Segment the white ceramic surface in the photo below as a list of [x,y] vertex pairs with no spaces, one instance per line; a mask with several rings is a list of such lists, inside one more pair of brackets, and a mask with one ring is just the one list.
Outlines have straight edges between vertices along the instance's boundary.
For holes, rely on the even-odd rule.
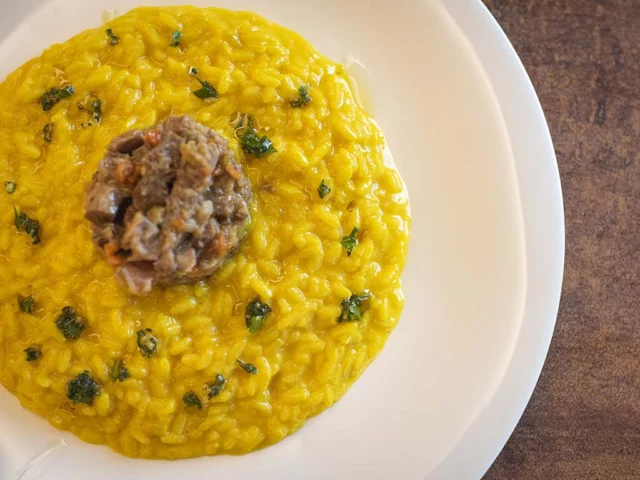
[[[562,279],[564,231],[560,182],[548,130],[534,90],[511,45],[486,9],[476,0],[209,0],[191,0],[192,4],[253,10],[306,36],[325,54],[339,61],[349,52],[362,60],[370,72],[365,89],[371,91],[372,109],[385,134],[409,189],[413,214],[411,245],[404,279],[407,302],[401,322],[379,357],[338,404],[277,445],[243,457],[217,457],[171,462],[131,460],[102,447],[85,444],[69,434],[56,431],[46,421],[21,408],[17,400],[0,387],[0,480],[11,479],[17,470],[56,439],[63,438],[68,445],[53,452],[38,478],[80,480],[126,479],[226,478],[235,479],[479,479],[507,440],[528,401],[542,367],[555,322]],[[0,0],[0,78],[53,42],[61,41],[86,28],[100,25],[104,10],[115,8],[122,13],[137,5],[181,3],[167,0]]]

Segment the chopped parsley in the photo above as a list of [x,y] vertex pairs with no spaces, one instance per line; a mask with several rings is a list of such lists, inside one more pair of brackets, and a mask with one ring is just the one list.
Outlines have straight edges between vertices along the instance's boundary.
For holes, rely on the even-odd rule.
[[[88,96],[84,101],[78,102],[77,106],[79,110],[85,111],[91,114],[94,122],[99,123],[101,120],[101,113],[102,102],[97,98],[93,96]],[[91,123],[88,124],[91,126]]]
[[298,90],[298,96],[290,102],[293,108],[301,108],[307,105],[312,100],[309,94],[307,85],[301,85]]
[[361,320],[363,313],[363,302],[370,298],[370,293],[366,291],[361,295],[357,295],[353,294],[349,297],[341,302],[341,312],[337,323],[349,322]]
[[197,98],[204,100],[212,98],[214,99],[218,97],[218,94],[216,90],[209,82],[201,80],[198,76],[198,70],[194,67],[189,67],[189,74],[191,75],[201,84],[202,88],[199,89],[192,92]]
[[179,42],[182,35],[182,32],[179,30],[175,30],[177,31],[172,32],[172,43],[169,44],[170,47],[177,47],[179,46]]
[[43,128],[43,137],[45,142],[47,143],[51,143],[53,139],[54,128],[54,124],[52,123],[47,123]]
[[323,199],[331,192],[331,190],[327,184],[326,185],[324,178],[318,188],[318,193],[320,198]]
[[90,376],[88,371],[84,371],[68,383],[67,388],[67,397],[74,403],[83,403],[91,405],[95,397],[100,395],[100,385]]
[[238,358],[237,363],[245,372],[246,372],[254,375],[258,373],[258,369],[252,364],[250,363],[246,363],[239,359]]
[[241,135],[239,135],[240,144],[243,150],[248,154],[255,154],[259,159],[269,154],[277,152],[269,138],[265,136],[260,137],[253,125],[253,120],[251,116],[248,115],[246,125],[240,125],[236,131],[244,130]]
[[40,223],[36,220],[30,219],[27,214],[23,212],[19,214],[14,206],[14,220],[16,228],[20,231],[24,231],[26,233],[31,236],[33,244],[38,244],[41,240],[39,236]]
[[200,399],[194,391],[189,391],[183,395],[183,402],[185,406],[185,407],[196,406],[200,409],[202,408],[201,400]]
[[69,85],[59,89],[54,87],[42,95],[40,102],[43,111],[47,111],[49,110],[62,99],[69,97],[74,93],[74,86]]
[[6,181],[4,185],[5,185],[5,189],[8,194],[11,194],[15,192],[17,185],[14,181]]
[[123,381],[130,376],[128,369],[124,366],[124,362],[122,360],[118,359],[115,363],[112,369],[111,374],[113,381]]
[[358,243],[356,236],[359,232],[359,229],[356,227],[354,227],[349,236],[343,237],[340,243],[347,251],[347,256],[350,256],[353,251]]
[[65,339],[75,340],[80,337],[81,334],[85,327],[83,318],[77,315],[76,310],[69,306],[65,306],[62,310],[56,322],[56,326],[62,333]]
[[105,29],[108,36],[110,44],[112,45],[116,45],[119,43],[120,39],[120,37],[116,36],[113,32],[111,28]]
[[266,318],[271,311],[270,306],[265,303],[261,303],[260,299],[256,298],[247,305],[245,316],[246,325],[250,333],[256,333],[263,325]]
[[148,358],[152,356],[157,350],[157,341],[156,337],[152,333],[152,329],[147,328],[143,330],[142,329],[137,332],[137,344],[143,355]]
[[33,312],[35,304],[32,294],[27,297],[23,297],[20,295],[18,295],[18,304],[21,311],[27,313],[33,313]]
[[27,348],[23,350],[26,354],[26,361],[29,362],[37,360],[41,355],[41,350],[39,346],[37,345],[32,345]]
[[226,382],[224,378],[221,374],[217,374],[213,382],[206,383],[206,387],[209,389],[208,394],[208,398],[210,399],[219,395],[221,392]]

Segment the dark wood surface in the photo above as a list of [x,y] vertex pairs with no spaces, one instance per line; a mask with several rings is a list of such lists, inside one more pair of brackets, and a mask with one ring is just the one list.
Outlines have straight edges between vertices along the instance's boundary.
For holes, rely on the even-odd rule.
[[562,183],[566,223],[566,254],[564,284],[557,325],[543,372],[532,398],[516,430],[483,480],[601,480],[640,480],[640,0],[484,0],[515,47],[531,77],[547,117],[556,150]]

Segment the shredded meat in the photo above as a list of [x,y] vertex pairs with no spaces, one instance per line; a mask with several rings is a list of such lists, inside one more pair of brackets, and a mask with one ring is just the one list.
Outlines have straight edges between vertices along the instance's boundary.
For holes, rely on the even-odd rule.
[[155,286],[188,283],[211,275],[238,250],[250,223],[249,205],[252,196],[250,184],[224,138],[187,116],[171,117],[145,131],[131,130],[112,140],[87,190],[85,200],[85,217],[93,224],[93,241],[116,272],[116,278],[134,294],[145,295]]

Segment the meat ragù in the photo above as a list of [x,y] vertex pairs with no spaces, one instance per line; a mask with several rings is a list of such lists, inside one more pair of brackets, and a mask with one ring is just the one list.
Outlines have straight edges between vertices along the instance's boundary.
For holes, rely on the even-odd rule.
[[93,225],[93,242],[115,270],[116,277],[130,292],[141,295],[149,293],[153,286],[188,283],[211,275],[238,249],[247,232],[250,221],[251,186],[223,137],[187,116],[172,116],[145,131],[133,130],[114,138],[108,146],[107,151],[87,189],[85,200],[85,216]]

